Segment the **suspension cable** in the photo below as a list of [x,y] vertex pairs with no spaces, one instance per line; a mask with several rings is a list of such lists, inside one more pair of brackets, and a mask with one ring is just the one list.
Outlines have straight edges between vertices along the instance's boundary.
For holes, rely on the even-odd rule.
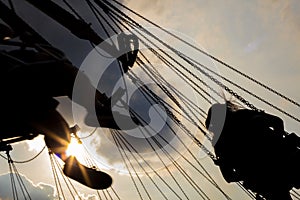
[[[176,97],[173,96],[163,84],[159,84],[162,82],[159,82],[159,78],[154,77],[152,77],[156,75],[154,75],[149,73],[148,69],[143,66],[143,61],[141,64],[138,59],[137,62],[137,63],[142,70],[155,82],[156,86],[157,86],[179,107],[179,109],[182,108],[182,107]],[[182,115],[182,113],[168,103],[164,100],[161,97],[161,101],[162,101],[164,106],[167,106],[182,117],[184,117],[184,118],[192,123],[190,119],[187,117]],[[169,88],[173,91],[175,91],[171,89],[173,88]]]
[[[121,200],[117,193],[116,192],[113,188],[112,186],[111,189],[118,200]],[[100,200],[101,200],[101,199],[100,198]]]
[[[130,169],[129,168],[129,167],[126,161],[127,160],[129,163],[131,167],[134,171],[135,174],[137,174],[135,169],[132,165],[131,161],[130,163],[129,160],[130,160],[124,150],[121,146],[121,144],[119,142],[116,138],[114,134],[114,133],[111,132],[112,136],[114,141],[117,146],[117,148],[125,165],[125,167],[126,167],[132,181],[134,185],[135,189],[137,192],[140,198],[140,199],[144,199],[143,198],[139,189],[137,186],[137,185],[134,179]],[[137,175],[138,179],[142,186],[145,192],[146,191],[145,187],[139,176]],[[150,194],[149,196],[148,191],[147,194],[149,198],[150,199],[151,199]],[[122,149],[123,151],[123,153],[122,153],[120,149]],[[126,157],[126,159],[124,158]]]
[[82,21],[85,22],[84,20],[79,14],[72,6],[67,0],[62,0],[64,3],[73,13],[75,15]]
[[[10,176],[12,189],[13,199],[16,200],[14,199],[18,200],[19,198],[17,190],[17,187],[16,182],[17,180],[20,189],[22,193],[24,199],[26,200],[28,196],[28,199],[31,200],[31,197],[23,181],[21,176],[18,171],[16,165],[15,167],[14,162],[10,155],[9,150],[6,151],[7,156],[7,160],[9,165]],[[15,182],[14,174],[16,176],[16,180]]]
[[[112,198],[109,192],[107,191],[108,196],[112,199]],[[105,192],[104,194],[104,190],[103,193],[105,196],[106,198]],[[226,87],[226,86],[225,85],[225,87]],[[230,90],[229,89],[229,91],[230,91]],[[232,90],[232,92],[233,92],[233,91]],[[299,104],[298,103],[298,105],[299,105]]]
[[[238,70],[234,67],[228,64],[214,56],[203,50],[185,40],[162,27],[146,18],[141,15],[133,10],[129,8],[123,4],[115,0],[111,0],[120,6],[124,8],[134,14],[147,22],[156,27],[175,38],[193,48],[198,51],[214,60],[224,66],[228,68],[246,78],[264,88],[275,94],[288,101],[299,107],[300,107],[300,104],[288,97],[280,93],[264,84],[246,74]],[[107,0],[104,0],[105,2],[110,4],[111,5]]]
[[[186,119],[192,124],[198,128],[200,128],[199,127],[198,123],[196,123],[184,108],[186,107],[192,114],[192,115],[199,120],[196,121],[199,121],[204,127],[204,125],[197,117],[193,110],[188,106],[186,106],[191,104],[185,100],[187,99],[189,99],[173,87],[169,86],[169,89],[176,93],[177,92],[179,92],[182,96],[183,98],[181,99],[185,106],[184,107],[180,105],[179,101],[168,91],[166,87],[165,87],[161,84],[157,83],[159,82],[155,79],[160,79],[152,77],[152,79],[156,84],[159,88],[161,88],[164,93],[181,109],[186,116],[184,116],[180,113],[177,110],[160,98],[163,103],[163,105],[166,105],[173,109],[176,112]],[[150,75],[148,71],[147,73],[145,70],[147,70],[147,71],[149,70],[141,65],[139,65],[142,70],[143,68],[144,72],[150,77],[156,75]],[[204,117],[201,112],[200,115]],[[137,77],[136,74],[135,77]],[[174,91],[175,89],[176,91],[176,92]]]
[[[219,189],[221,193],[223,193],[226,198],[229,199],[230,199],[229,197],[217,184],[205,169],[192,153],[189,149],[177,134],[169,124],[167,121],[167,124],[170,129],[174,135],[175,136],[177,137],[180,142],[195,160],[204,171],[206,173],[208,177],[207,177],[201,172],[199,170],[196,166],[192,164],[189,160],[185,158],[185,156],[180,153],[172,144],[169,144],[170,147],[176,152],[185,160],[197,171],[206,179],[213,185],[218,189]],[[176,163],[176,161],[168,154],[170,153],[165,152],[160,143],[154,138],[152,138],[157,145],[164,151],[167,156],[169,155],[173,163]],[[178,167],[182,168],[177,163],[176,168],[182,173],[184,174],[182,174],[189,182],[189,179],[185,176],[187,175],[189,178],[189,176],[190,175],[185,174],[185,171],[178,168]],[[141,120],[143,120],[136,112],[132,111],[133,112],[132,114],[137,117]],[[160,135],[158,136],[166,143],[168,143],[168,141]],[[194,184],[195,184],[193,180],[191,179],[190,179]],[[146,136],[146,140],[148,141],[148,139]],[[150,143],[149,143],[150,145],[152,144]],[[194,185],[192,184],[191,184],[192,186]]]
[[[144,172],[154,185],[160,193],[166,200],[168,199],[167,197],[161,189],[145,169],[145,167],[138,161],[137,157],[143,160],[143,161],[155,174],[172,192],[176,193],[170,186],[153,168],[149,163],[149,162],[145,160],[131,144],[126,140],[122,134],[119,134],[113,133],[119,140],[120,142],[121,140],[124,146],[131,154],[134,159],[138,164],[144,171]],[[138,155],[136,156],[131,152],[133,151]]]
[[294,189],[293,188],[291,194],[292,194],[294,198],[299,199],[300,199],[300,193],[298,192]]
[[[202,189],[198,187],[197,188],[193,187],[195,183],[190,177],[182,168],[177,162],[163,147],[157,140],[154,136],[152,139],[155,143],[164,153],[168,158],[175,166],[179,172],[183,175],[190,184],[198,193],[202,198],[207,197],[205,198],[209,199],[208,197]],[[176,184],[185,196],[188,200],[189,199],[178,182],[170,171],[169,169],[164,162],[157,152],[155,150],[153,146],[149,140],[142,131],[141,131],[148,143],[154,151],[156,155],[164,165],[165,168],[171,176],[173,180],[174,180]],[[161,138],[166,142],[168,142],[160,135],[158,136]],[[185,157],[180,153],[178,154],[182,156],[180,157]],[[172,148],[174,149],[173,146]],[[147,133],[147,130],[146,131]],[[200,190],[197,190],[198,189]]]
[[14,171],[16,175],[16,178],[20,187],[22,193],[24,198],[27,199],[26,196],[28,196],[29,200],[31,200],[31,198],[29,194],[28,190],[27,190],[23,180],[22,179],[22,178],[13,162],[11,163]]
[[57,167],[54,160],[54,155],[49,149],[49,156],[51,165],[54,178],[56,189],[58,194],[58,198],[60,198],[60,192],[64,200],[65,199],[66,199],[65,195],[62,188],[61,182],[60,182],[57,170]]
[[[119,139],[119,144],[123,143],[117,147],[123,149],[123,148],[124,146],[127,150],[127,151],[131,152],[131,154],[138,163],[138,165],[142,168],[144,172],[154,185],[156,188],[161,194],[164,198],[164,199],[168,199],[162,191],[158,186],[153,180],[149,174],[142,165],[141,165],[133,154],[128,146],[131,146],[129,142],[123,137],[122,138],[117,136],[117,132],[113,133],[113,134],[118,141]],[[150,195],[144,185],[143,183],[142,186],[144,189],[149,199],[152,199]],[[139,177],[135,170],[134,171],[138,177]],[[132,165],[130,161],[130,159],[128,159],[130,164]],[[136,152],[138,155],[140,154]],[[125,151],[123,150],[124,152],[125,154]],[[132,168],[134,169],[133,166]],[[156,175],[158,175],[157,173]]]
[[[196,68],[203,74],[209,78],[218,85],[241,102],[250,108],[257,111],[261,111],[260,110],[252,104],[237,93],[235,92],[227,86],[206,72],[202,70],[189,60],[190,58],[172,47],[167,44],[152,34],[150,33],[151,36],[158,40],[164,45],[175,53],[192,66]],[[235,86],[251,95],[268,105],[284,114],[289,117],[298,122],[300,122],[300,119],[292,115],[278,107],[274,105],[260,97],[239,86],[236,84],[234,84]],[[197,77],[192,73],[192,72],[177,61],[171,57],[169,57],[173,60],[186,71],[195,78],[200,81],[202,81]],[[233,84],[232,80],[229,82]],[[229,81],[228,79],[225,80]],[[162,53],[164,53],[163,50]],[[212,89],[211,86],[210,89]]]
[[[192,134],[188,128],[180,122],[180,121],[170,110],[165,107],[167,113],[179,126],[181,128],[191,137],[196,144],[200,147],[213,159],[215,159],[215,157],[194,135],[195,134]],[[160,98],[154,93],[146,86],[144,84],[140,84],[146,88],[147,88],[147,92],[148,92],[152,95],[148,95],[151,97],[151,96],[161,104],[159,105],[163,105],[162,101],[161,103],[161,98]],[[136,76],[134,77],[135,81],[137,81],[141,82],[141,80]],[[204,135],[205,135],[205,131],[199,126],[198,128],[201,130]],[[134,74],[133,72],[130,73]],[[130,74],[127,75],[130,76]]]
[[[203,114],[205,111],[194,103],[190,99],[177,89],[170,84],[156,71],[155,70],[154,66],[150,63],[149,62],[149,66],[146,67],[146,64],[142,61],[141,61],[142,63],[140,66],[141,69],[163,90],[168,96],[172,94],[169,92],[168,91],[166,87],[167,87],[174,93],[179,97],[181,98],[181,101],[187,103],[185,104],[195,108],[196,108],[195,111],[199,110],[202,111],[197,113],[204,117]],[[170,99],[173,99],[171,100],[178,103],[175,104],[179,104],[177,99],[174,97],[170,96]],[[146,59],[145,55],[141,53],[144,58]],[[137,58],[138,60],[136,61],[139,61],[141,59]],[[149,68],[150,65],[152,69]],[[165,84],[166,86],[163,85]]]
[[12,161],[8,160],[9,164],[10,177],[11,185],[11,186],[13,197],[14,200],[17,199],[18,199],[18,195],[17,194],[15,182],[14,180],[12,167],[10,162]]
[[[194,67],[197,66],[189,60],[186,55],[167,44],[156,36],[154,35],[144,28],[139,24],[132,19],[110,3],[106,1],[105,2],[127,19],[131,21],[136,27],[142,30],[157,41],[158,41],[169,49],[180,57],[189,64]],[[206,72],[202,71],[202,73],[208,77],[218,85],[221,87],[230,94],[235,97],[244,104],[250,108],[254,110],[259,110],[254,105],[250,103],[231,89],[226,86],[222,83],[216,79],[207,74]],[[297,118],[274,105],[266,101],[261,98],[258,99],[263,100],[264,104],[265,103],[279,111],[298,122],[300,122],[300,119]],[[186,71],[192,75],[192,76],[196,76],[189,70],[183,66],[179,63],[175,61],[178,64]],[[173,59],[172,56],[171,59]]]
[[73,189],[78,198],[81,200],[81,198],[77,191],[72,183],[69,178],[64,175],[60,165],[58,161],[58,158],[55,156],[53,156],[54,161],[62,178],[63,178],[64,182],[67,187],[69,191],[69,192],[73,198],[74,199],[76,199],[75,195],[73,194],[72,189]]
[[96,127],[86,136],[82,136],[77,138],[81,140],[84,139],[86,139],[90,137],[94,134],[95,134],[96,130],[97,132],[98,127]]
[[230,92],[230,91],[229,90],[229,92]]
[[[198,91],[199,88],[203,93],[204,93],[208,96],[210,95],[201,87],[197,84],[190,78],[185,74],[182,74],[180,70],[179,70],[169,61],[160,54],[149,45],[140,38],[139,38],[141,43],[142,43],[156,56],[165,64],[171,68],[174,73],[177,73],[175,74],[183,79],[183,80],[186,79],[188,80],[198,88],[197,89],[193,86],[189,83],[188,84],[202,97],[207,101],[210,102],[206,97],[204,97],[202,93]],[[134,30],[137,32],[146,40],[150,43],[161,52],[167,56],[170,59],[177,64],[178,64],[183,67],[182,64],[181,64],[171,56],[164,51],[146,37],[143,35],[137,30]],[[197,80],[201,82],[205,87],[207,87],[217,95],[221,96],[216,91],[200,79],[197,76]],[[123,17],[119,16],[117,17],[119,17],[126,21],[126,23],[130,26],[133,27],[130,22],[127,21]],[[210,97],[216,102],[218,102],[214,97]],[[117,15],[119,15],[112,11],[113,14]],[[123,25],[120,21],[119,23],[120,23]],[[129,29],[128,30],[131,32]]]
[[[144,135],[146,134],[141,130],[140,126],[139,129],[142,134],[151,148],[155,153],[155,155],[159,158],[160,162],[164,165],[164,167],[167,171],[168,173],[172,178],[175,183],[186,198],[186,199],[190,199],[189,198],[186,193],[183,189],[182,187],[175,178],[173,174],[172,174],[170,170],[162,159],[160,155],[157,152],[154,147],[149,140],[148,137],[152,135],[151,134],[147,129],[145,129],[145,133],[146,131],[148,136]],[[174,162],[174,159],[170,158],[170,156],[168,152],[166,152],[162,145],[157,141],[155,137],[152,137],[152,139],[156,144],[164,153],[168,158],[169,160]]]
[[[179,139],[180,139],[180,138],[179,137]],[[192,185],[192,184],[191,183],[191,185]]]

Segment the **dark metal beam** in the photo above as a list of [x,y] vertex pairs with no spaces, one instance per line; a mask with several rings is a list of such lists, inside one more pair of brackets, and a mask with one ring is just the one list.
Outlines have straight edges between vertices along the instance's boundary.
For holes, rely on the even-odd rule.
[[23,35],[27,32],[31,34],[32,37],[31,37],[34,41],[35,43],[44,44],[50,45],[50,43],[46,40],[33,29],[23,20],[14,12],[9,8],[2,2],[0,0],[0,18],[7,24],[12,28],[17,35]]
[[25,0],[53,19],[69,30],[76,36],[81,39],[89,40],[90,41],[96,45],[99,45],[101,42],[101,48],[108,53],[114,57],[118,57],[118,50],[112,45],[103,40],[90,26],[90,25],[83,21],[78,19],[70,13],[61,7],[50,0]]

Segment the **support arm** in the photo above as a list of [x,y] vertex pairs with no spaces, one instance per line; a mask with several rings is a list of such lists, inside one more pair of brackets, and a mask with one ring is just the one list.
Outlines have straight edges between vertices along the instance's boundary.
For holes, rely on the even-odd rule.
[[101,45],[104,51],[105,51],[114,57],[118,57],[118,50],[112,45],[103,40],[90,26],[90,25],[74,17],[73,15],[50,0],[25,0],[56,21],[69,30],[76,36],[81,39],[89,40],[90,41],[96,45],[102,43]]

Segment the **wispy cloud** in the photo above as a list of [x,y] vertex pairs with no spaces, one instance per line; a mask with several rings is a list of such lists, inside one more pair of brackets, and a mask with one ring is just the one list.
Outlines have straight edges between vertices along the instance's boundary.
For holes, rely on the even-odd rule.
[[[28,191],[29,194],[32,199],[36,199],[51,200],[55,199],[54,187],[50,185],[42,183],[40,183],[36,185],[34,184],[28,179],[25,176],[21,175],[21,179],[25,186]],[[4,174],[0,176],[0,199],[13,199],[11,188],[10,178],[10,174]],[[22,195],[22,193],[19,186],[17,185],[18,192],[20,199]],[[25,197],[28,198],[28,196]]]

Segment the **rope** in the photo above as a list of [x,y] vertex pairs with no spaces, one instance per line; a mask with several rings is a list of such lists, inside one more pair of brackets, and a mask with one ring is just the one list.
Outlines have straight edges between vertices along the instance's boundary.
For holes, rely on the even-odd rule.
[[[185,55],[181,52],[175,49],[154,35],[145,29],[140,25],[136,23],[136,26],[158,41],[173,52],[180,57],[189,64],[194,67],[198,67],[197,66],[188,60],[186,55]],[[255,107],[242,97],[238,95],[238,94],[234,92],[222,83],[205,72],[201,71],[204,75],[208,77],[214,82],[218,85],[223,88],[229,93],[238,99],[243,103],[252,109],[257,110],[257,108]],[[198,77],[187,68],[178,61],[168,54],[163,50],[160,47],[159,50],[169,58],[192,76],[198,81],[200,82],[211,90],[218,94],[214,89]],[[198,84],[197,84],[188,77],[186,75],[182,74],[185,78],[192,82],[192,83],[198,87],[199,87]],[[179,72],[180,73],[181,71],[176,68],[175,70]],[[206,91],[202,91],[205,92],[209,97],[209,95]],[[154,45],[158,48],[158,46],[152,43]],[[217,102],[215,99],[213,100]]]
[[[146,84],[143,84],[139,78],[133,73],[131,73],[135,76],[134,78],[140,82],[141,82],[140,85],[145,87],[145,90],[143,90],[151,96],[153,96],[153,100],[156,101],[166,109],[168,114],[173,113],[170,110],[165,107],[166,102],[159,97],[154,93],[147,87],[143,86]],[[181,108],[181,110],[185,113],[183,114],[187,115],[188,119],[192,121],[192,124],[196,126],[200,131],[204,132],[204,136],[205,134],[205,133],[203,129],[194,121],[192,119],[189,115],[185,110],[184,108],[180,106],[180,104],[178,105],[177,106]],[[176,115],[172,114],[170,115],[168,115],[172,117]],[[174,119],[175,121],[179,121],[178,119]],[[176,101],[175,102],[176,104]]]
[[[166,82],[168,81],[164,81],[164,82],[172,91],[178,95],[181,95],[181,100],[183,101],[184,105],[188,105],[187,104],[190,106],[184,106],[195,116],[193,117],[197,118],[200,123],[201,123],[203,127],[205,125],[199,120],[196,115],[193,111],[194,110],[198,110],[194,108],[195,109],[190,108],[191,104],[198,108],[203,112],[204,112],[200,107],[196,106],[193,102],[189,101],[190,100],[179,92],[181,91],[175,90],[177,89],[171,86],[171,85]],[[163,84],[158,83],[154,78],[159,79],[161,78],[155,78],[157,77],[156,75],[157,73],[159,77],[160,76],[158,72],[157,71],[153,72],[154,71],[150,72],[148,70],[150,69],[142,66],[140,66],[145,72],[145,68],[148,72],[145,73],[147,73],[150,78],[152,76],[148,73],[151,73],[156,77],[151,79],[160,87]],[[183,117],[187,120],[197,127],[199,126],[193,121],[188,119],[189,118]],[[182,114],[177,111],[177,110],[170,106],[173,110],[182,116]],[[175,99],[171,97],[170,97],[177,105],[178,103],[178,102],[173,100]],[[170,93],[168,92],[164,92],[169,96]],[[205,117],[201,114],[203,113],[197,113],[200,114],[204,119]],[[152,68],[154,68],[153,65],[150,64],[152,63],[149,63]],[[164,105],[168,105],[165,101],[164,103],[163,101]],[[144,58],[145,56],[141,53]],[[185,101],[188,100],[188,102]],[[182,107],[179,105],[178,105],[178,106]],[[209,138],[208,138],[208,139],[212,140]],[[145,59],[148,61],[146,58]],[[156,69],[152,69],[154,70]],[[162,89],[163,91],[163,88]]]
[[[173,64],[165,58],[148,44],[139,38],[141,42],[142,43],[157,57],[167,66],[178,76],[184,80],[188,80],[189,82],[186,81],[190,87],[194,90],[203,98],[208,102],[210,102],[211,101],[207,98],[201,93],[202,92],[208,96],[210,96],[207,92],[194,81],[189,77],[185,74],[183,74],[180,70],[176,68],[174,64]],[[184,66],[176,60],[170,55],[160,48],[137,30],[135,31],[138,33],[146,40],[157,49],[165,55],[174,62],[182,67]],[[196,79],[201,82],[204,86],[208,88],[212,91],[217,95],[220,96],[215,90],[202,80],[197,77]],[[211,97],[216,103],[217,101],[215,98]],[[196,87],[196,88],[190,84],[193,83]],[[200,91],[198,90],[201,90],[201,92]]]

